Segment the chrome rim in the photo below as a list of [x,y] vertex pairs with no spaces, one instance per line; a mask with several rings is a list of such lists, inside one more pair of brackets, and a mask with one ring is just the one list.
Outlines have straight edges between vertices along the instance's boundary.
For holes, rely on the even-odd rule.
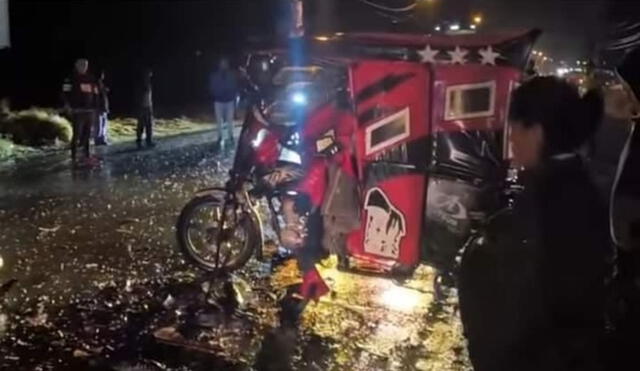
[[[199,204],[192,212],[187,229],[187,241],[190,247],[194,258],[203,264],[214,268],[216,263],[217,242],[220,230],[220,225],[222,214],[222,205],[215,202]],[[244,248],[247,241],[247,234],[242,225],[240,215],[234,215],[234,211],[227,207],[227,216],[225,222],[223,240],[221,244],[220,257],[220,267],[232,265],[236,261],[237,257]]]

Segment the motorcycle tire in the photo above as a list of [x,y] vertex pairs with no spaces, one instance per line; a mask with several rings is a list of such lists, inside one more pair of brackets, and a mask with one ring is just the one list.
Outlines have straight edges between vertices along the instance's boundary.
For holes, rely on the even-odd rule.
[[179,215],[176,227],[176,235],[180,251],[189,262],[206,271],[213,272],[220,272],[218,271],[230,272],[243,267],[251,257],[256,248],[260,248],[258,245],[259,228],[249,214],[245,213],[240,219],[236,228],[242,228],[245,233],[245,239],[239,252],[224,264],[224,266],[217,267],[214,261],[204,259],[196,250],[189,236],[190,228],[194,215],[201,207],[209,205],[214,207],[223,203],[221,200],[212,196],[201,196],[193,199],[186,204]]

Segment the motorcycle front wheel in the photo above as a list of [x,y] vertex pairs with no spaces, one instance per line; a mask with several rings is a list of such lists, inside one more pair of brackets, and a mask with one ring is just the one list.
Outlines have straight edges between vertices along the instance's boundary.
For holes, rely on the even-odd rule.
[[[220,198],[208,195],[194,198],[183,208],[178,218],[176,229],[178,245],[185,258],[200,268],[207,271],[232,271],[243,267],[257,247],[259,230],[251,216],[246,212],[236,212],[234,205],[225,205],[224,197]],[[223,228],[221,224],[223,211],[227,213]],[[216,265],[216,256],[220,248],[218,265]],[[221,236],[221,246],[217,245]]]

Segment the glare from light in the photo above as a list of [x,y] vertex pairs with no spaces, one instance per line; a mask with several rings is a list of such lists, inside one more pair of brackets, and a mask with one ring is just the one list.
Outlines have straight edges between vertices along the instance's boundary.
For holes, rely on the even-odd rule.
[[566,68],[558,68],[556,71],[557,76],[561,77],[565,75],[569,72]]
[[306,105],[308,100],[306,94],[305,94],[301,92],[296,92],[292,94],[291,99],[292,102],[298,105]]
[[483,19],[481,15],[477,15],[475,16],[474,16],[473,20],[474,24],[476,24],[477,25],[482,23]]
[[451,24],[449,27],[450,30],[452,31],[456,31],[460,30],[460,25],[458,24]]
[[478,27],[474,24],[471,24],[470,27],[473,31],[474,30]]
[[330,40],[329,37],[325,36],[319,36],[315,37],[316,40],[321,41],[328,41]]
[[414,290],[397,286],[394,285],[382,293],[380,298],[382,304],[391,309],[406,312],[410,312],[420,305],[421,294]]
[[439,31],[437,32],[441,31],[441,25],[440,27],[439,25],[435,27],[435,31]]
[[266,137],[268,133],[269,132],[265,129],[260,129],[257,133],[255,138],[251,141],[251,144],[253,148],[258,148],[262,143]]

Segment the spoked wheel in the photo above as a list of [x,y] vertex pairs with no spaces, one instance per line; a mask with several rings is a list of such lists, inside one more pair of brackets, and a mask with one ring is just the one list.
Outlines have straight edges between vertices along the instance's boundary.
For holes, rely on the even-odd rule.
[[[194,198],[184,207],[178,219],[177,226],[177,238],[180,249],[187,259],[201,268],[208,271],[215,271],[219,269],[225,271],[232,271],[244,266],[251,256],[258,242],[258,229],[253,220],[248,213],[236,209],[236,205],[229,203],[225,204],[224,197],[220,198],[208,195]],[[216,254],[219,254],[218,266],[216,266]],[[224,226],[222,226],[223,214],[224,216]],[[221,241],[220,246],[217,241]]]

